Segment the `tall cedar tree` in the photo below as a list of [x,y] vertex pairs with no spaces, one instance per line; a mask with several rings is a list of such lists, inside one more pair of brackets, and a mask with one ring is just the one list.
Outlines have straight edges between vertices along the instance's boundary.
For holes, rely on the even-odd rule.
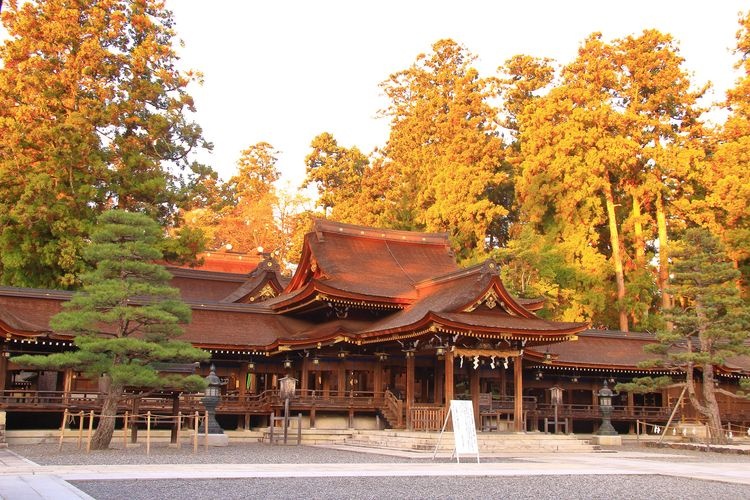
[[[637,37],[629,37],[606,44],[597,32],[585,40],[575,61],[563,68],[561,81],[543,94],[537,91],[553,81],[549,74],[548,61],[519,56],[506,63],[507,79],[503,80],[510,128],[515,132],[518,170],[516,189],[522,219],[532,223],[541,234],[554,236],[561,242],[578,242],[567,260],[580,267],[592,251],[608,257],[614,277],[619,329],[627,331],[630,327],[628,315],[634,321],[643,322],[651,308],[654,292],[646,251],[646,241],[660,238],[662,277],[667,268],[666,203],[680,194],[675,188],[702,154],[691,139],[696,127],[695,99],[700,94],[689,91],[690,83],[675,45],[670,36],[649,29]],[[648,230],[654,218],[658,220],[658,230]],[[589,318],[608,323],[609,317]],[[600,289],[605,292],[607,284],[602,282]]]
[[696,175],[701,188],[691,199],[685,200],[681,207],[691,220],[707,228],[721,239],[735,265],[744,275],[738,283],[746,297],[750,296],[748,286],[750,271],[750,185],[747,180],[750,176],[750,56],[750,13],[741,16],[735,52],[740,58],[736,66],[742,73],[734,87],[728,91],[724,107],[728,114],[727,120],[717,135],[717,142],[708,160]]
[[16,363],[41,369],[73,368],[84,371],[89,377],[100,378],[104,392],[100,421],[92,440],[92,449],[107,449],[112,438],[117,408],[126,388],[170,388],[196,390],[204,387],[203,378],[196,376],[163,375],[154,367],[153,363],[205,361],[210,354],[174,338],[182,334],[182,325],[190,322],[191,310],[179,297],[179,291],[168,284],[171,276],[162,266],[152,263],[162,257],[159,247],[162,232],[158,224],[145,215],[114,210],[105,212],[98,218],[91,244],[84,249],[84,258],[96,265],[96,269],[82,276],[83,286],[49,323],[55,332],[75,334],[74,343],[77,349],[71,352],[57,353],[46,356],[26,355],[13,358]]
[[466,258],[475,253],[483,251],[493,223],[508,213],[508,209],[493,202],[491,195],[509,178],[503,159],[503,144],[499,134],[495,108],[490,105],[491,81],[480,77],[476,69],[471,66],[474,58],[466,49],[448,38],[433,44],[431,53],[418,55],[416,62],[409,68],[394,74],[381,85],[391,104],[382,114],[391,117],[391,132],[383,152],[383,160],[368,175],[379,176],[389,181],[381,184],[388,190],[383,197],[389,203],[384,207],[378,198],[373,198],[381,218],[380,223],[399,228],[449,232],[460,257]]
[[192,99],[185,89],[200,75],[177,70],[172,12],[165,10],[163,0],[54,0],[21,2],[10,0],[2,12],[2,21],[10,36],[0,48],[1,67],[0,72],[0,283],[20,286],[73,287],[85,267],[80,254],[97,214],[112,207],[146,212],[167,223],[175,206],[203,188],[202,180],[215,174],[210,169],[190,161],[192,150],[211,146],[203,140],[200,127],[188,119],[188,113],[194,111]]
[[[678,368],[686,373],[687,392],[692,406],[708,420],[713,441],[723,442],[725,438],[721,429],[721,418],[716,398],[715,375],[715,366],[723,364],[727,358],[750,353],[747,342],[750,337],[750,306],[743,302],[734,283],[739,273],[733,266],[720,242],[706,230],[701,228],[688,229],[670,254],[672,261],[672,278],[669,290],[675,299],[675,305],[666,314],[668,320],[674,327],[670,330],[664,330],[657,333],[658,344],[647,346],[647,350],[665,356],[658,364]],[[700,385],[696,384],[695,372],[700,371]]]
[[350,149],[339,145],[331,133],[325,132],[315,137],[310,144],[312,150],[305,160],[307,174],[304,185],[316,184],[319,195],[318,203],[323,209],[324,215],[340,221],[355,223],[362,222],[359,214],[362,210],[359,200],[362,189],[363,176],[369,163],[368,159],[356,146]]

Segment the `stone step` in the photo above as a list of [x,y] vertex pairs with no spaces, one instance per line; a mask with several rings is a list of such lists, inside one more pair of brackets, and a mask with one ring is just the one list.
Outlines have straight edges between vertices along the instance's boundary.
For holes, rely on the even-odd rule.
[[[480,452],[489,453],[516,452],[588,452],[598,450],[598,446],[590,444],[589,441],[566,435],[526,434],[478,434],[477,441]],[[350,446],[399,450],[420,451],[433,451],[437,445],[439,452],[452,452],[454,444],[452,433],[444,433],[442,437],[437,433],[402,432],[384,431],[358,431],[351,437],[346,439],[345,443]]]

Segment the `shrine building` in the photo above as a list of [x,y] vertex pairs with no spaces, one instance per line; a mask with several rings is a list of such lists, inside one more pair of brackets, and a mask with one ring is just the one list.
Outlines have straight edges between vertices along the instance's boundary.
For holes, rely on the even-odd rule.
[[[514,297],[502,283],[499,266],[491,260],[465,269],[458,267],[446,234],[422,233],[349,225],[318,219],[305,239],[300,262],[291,279],[283,276],[277,263],[267,254],[257,259],[251,273],[227,272],[230,259],[212,270],[170,268],[174,284],[192,309],[192,321],[181,338],[211,353],[211,361],[223,383],[217,414],[223,428],[251,429],[267,426],[272,412],[279,413],[278,380],[289,375],[299,382],[290,408],[304,415],[305,425],[311,428],[337,428],[439,430],[451,399],[471,399],[479,431],[537,431],[554,414],[564,421],[567,432],[595,432],[599,422],[597,394],[606,382],[610,387],[638,376],[667,374],[679,379],[685,375],[663,369],[639,369],[639,363],[649,358],[642,346],[655,341],[652,334],[593,330],[586,323],[547,321],[537,315],[544,302]],[[0,287],[0,409],[8,413],[8,427],[30,425],[55,427],[64,409],[95,408],[99,382],[72,370],[40,371],[12,363],[10,356],[56,352],[72,349],[72,337],[51,331],[48,321],[72,295],[65,291]],[[632,432],[635,421],[665,422],[674,412],[680,389],[670,388],[648,394],[616,393],[612,419],[619,432]],[[720,384],[734,393],[740,378],[750,373],[750,359],[737,357],[717,368]],[[747,403],[720,395],[723,419],[747,426],[750,419]],[[199,398],[183,395],[180,405],[187,412],[200,406]],[[677,408],[678,418],[696,418],[687,406]],[[204,375],[209,372],[207,363],[198,370]],[[166,406],[154,402],[154,412]],[[552,400],[553,388],[562,399]]]

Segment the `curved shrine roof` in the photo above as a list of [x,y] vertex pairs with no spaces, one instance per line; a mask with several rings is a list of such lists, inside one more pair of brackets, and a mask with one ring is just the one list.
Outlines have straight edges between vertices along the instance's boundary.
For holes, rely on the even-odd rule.
[[229,294],[221,299],[220,302],[233,303],[239,302],[243,303],[260,302],[276,296],[287,286],[290,280],[282,275],[279,264],[274,259],[265,254],[263,259],[252,273],[249,274],[243,283]]
[[424,279],[458,270],[448,239],[447,234],[426,233],[381,229],[338,223],[317,219],[314,223],[313,231],[306,236],[299,268],[285,292],[292,292],[305,287],[310,281],[317,281],[332,289],[372,297],[395,298],[416,298],[414,285]]

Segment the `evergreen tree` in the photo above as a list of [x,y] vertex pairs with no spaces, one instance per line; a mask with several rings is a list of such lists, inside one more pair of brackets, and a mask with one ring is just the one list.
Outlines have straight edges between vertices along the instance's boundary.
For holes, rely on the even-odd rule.
[[118,403],[127,387],[144,388],[170,387],[196,390],[203,387],[203,379],[196,375],[184,377],[159,373],[152,363],[202,361],[209,358],[209,354],[186,343],[173,340],[182,333],[181,325],[190,322],[191,310],[179,297],[179,291],[168,284],[171,276],[162,266],[152,263],[162,257],[159,246],[163,233],[157,223],[142,214],[115,210],[104,212],[98,219],[98,225],[92,236],[92,243],[83,250],[85,258],[96,265],[95,269],[82,276],[83,286],[49,323],[55,332],[74,334],[76,350],[44,356],[26,355],[13,358],[16,363],[41,369],[75,368],[94,378],[102,377],[105,390],[99,423],[92,439],[92,449],[106,449],[111,441]]
[[20,2],[11,0],[2,11],[2,21],[10,36],[0,47],[0,242],[0,283],[18,286],[74,287],[85,267],[80,255],[97,214],[111,207],[145,212],[167,224],[175,207],[203,188],[201,180],[214,174],[210,169],[191,161],[191,151],[210,146],[204,141],[200,127],[188,119],[195,107],[186,87],[200,76],[194,73],[178,71],[173,17],[161,0],[53,0]]
[[311,144],[312,151],[305,159],[307,174],[305,185],[316,184],[319,193],[318,204],[322,206],[323,212],[326,217],[330,214],[333,219],[346,222],[358,222],[359,214],[363,208],[358,201],[362,189],[363,175],[369,163],[368,159],[357,147],[349,148],[339,146],[332,134],[325,132],[315,137]]
[[[706,230],[701,228],[688,229],[672,250],[672,281],[669,289],[675,299],[675,306],[666,312],[666,320],[674,326],[671,330],[664,330],[657,333],[657,344],[647,346],[647,350],[663,355],[662,359],[654,363],[680,369],[686,373],[687,394],[693,407],[707,419],[713,440],[719,442],[725,440],[721,428],[721,419],[715,393],[715,366],[723,364],[728,357],[750,353],[747,342],[750,337],[750,306],[743,302],[734,283],[739,273],[732,265],[720,242]],[[700,371],[700,385],[696,384],[695,371]]]
[[[503,145],[496,120],[497,111],[490,104],[491,80],[480,77],[476,69],[471,66],[474,56],[453,40],[445,39],[433,44],[432,53],[419,55],[416,62],[409,68],[394,74],[381,85],[391,102],[384,114],[391,118],[391,132],[383,153],[383,162],[370,172],[381,177],[381,181],[373,184],[385,186],[383,197],[367,194],[379,213],[381,224],[399,228],[449,232],[460,257],[464,258],[485,250],[485,242],[495,221],[507,215],[507,208],[495,204],[491,196],[498,187],[509,180],[503,157]],[[380,198],[387,200],[384,206]]]

